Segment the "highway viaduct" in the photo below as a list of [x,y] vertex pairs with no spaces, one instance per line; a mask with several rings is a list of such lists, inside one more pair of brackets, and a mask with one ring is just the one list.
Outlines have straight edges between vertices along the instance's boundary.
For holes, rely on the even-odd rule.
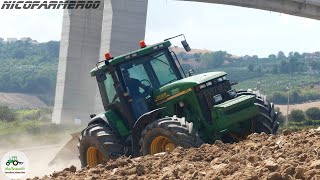
[[[148,0],[101,0],[102,3],[99,9],[91,10],[65,10],[63,18],[63,24],[60,48],[55,101],[52,119],[53,123],[74,123],[76,119],[81,119],[83,124],[89,121],[89,114],[103,112],[101,100],[99,96],[95,79],[89,76],[89,72],[96,64],[98,60],[102,60],[104,52],[109,52],[114,56],[139,48],[138,43],[145,35]],[[192,1],[230,5],[272,11],[303,17],[315,19],[320,19],[320,0],[185,0]]]

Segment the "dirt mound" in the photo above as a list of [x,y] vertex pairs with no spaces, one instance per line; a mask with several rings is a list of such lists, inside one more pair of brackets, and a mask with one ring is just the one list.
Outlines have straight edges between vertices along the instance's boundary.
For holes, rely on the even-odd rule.
[[252,134],[244,141],[234,144],[224,144],[218,140],[212,145],[205,144],[197,149],[183,149],[179,147],[170,153],[163,153],[130,159],[125,157],[110,161],[103,165],[99,165],[94,168],[84,168],[77,171],[73,166],[60,172],[56,172],[48,176],[43,177],[42,179],[88,179],[92,180],[97,179],[191,179],[266,179],[274,180],[281,179],[320,179],[320,129],[315,130],[307,130],[292,133],[288,131],[284,131],[284,135],[279,136],[262,134]]

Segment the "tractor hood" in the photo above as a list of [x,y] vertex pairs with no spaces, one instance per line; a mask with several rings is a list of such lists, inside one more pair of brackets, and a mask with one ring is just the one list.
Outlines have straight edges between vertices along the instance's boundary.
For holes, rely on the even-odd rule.
[[179,80],[166,85],[154,91],[154,96],[156,100],[156,101],[165,97],[172,96],[183,91],[184,91],[202,84],[213,79],[214,79],[227,75],[225,72],[207,72],[209,73],[205,73],[196,75]]

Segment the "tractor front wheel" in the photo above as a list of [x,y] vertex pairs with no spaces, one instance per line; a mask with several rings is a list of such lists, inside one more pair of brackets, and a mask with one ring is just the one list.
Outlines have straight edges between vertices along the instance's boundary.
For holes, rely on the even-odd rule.
[[279,123],[278,114],[275,110],[274,104],[267,101],[265,96],[260,94],[260,93],[248,91],[238,91],[238,96],[245,95],[255,95],[256,97],[255,105],[258,107],[259,111],[259,115],[252,122],[252,133],[254,132],[259,133],[264,132],[268,134],[276,134],[278,130],[279,126]]
[[90,167],[94,167],[98,164],[101,164],[111,159],[114,159],[124,154],[124,148],[116,134],[112,132],[110,128],[105,125],[99,124],[94,124],[84,129],[79,137],[78,150],[79,148],[79,158],[81,162],[82,167],[86,167],[88,164]]
[[184,148],[200,147],[203,142],[198,136],[196,132],[194,132],[193,128],[193,124],[188,122],[183,118],[179,118],[175,117],[168,117],[161,119],[149,124],[141,133],[140,146],[141,147],[140,152],[141,155],[146,155],[151,154],[151,155],[163,152],[169,152],[173,151],[176,147],[180,146]]

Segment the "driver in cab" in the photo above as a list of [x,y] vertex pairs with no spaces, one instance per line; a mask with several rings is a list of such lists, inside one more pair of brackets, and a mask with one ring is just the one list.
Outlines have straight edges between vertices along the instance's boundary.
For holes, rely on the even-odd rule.
[[149,90],[150,88],[150,87],[143,84],[137,79],[130,77],[130,72],[129,74],[128,70],[123,70],[122,72],[126,85],[128,89],[129,93],[133,100],[132,105],[133,110],[134,108],[134,112],[135,118],[138,118],[143,114],[148,111],[148,108],[144,100],[143,93],[140,93],[139,88],[142,88],[145,92]]
[[122,71],[124,79],[128,89],[131,96],[134,97],[141,96],[141,94],[139,90],[139,88],[145,89],[144,90],[144,91],[148,90],[149,87],[143,84],[137,79],[130,77],[130,72],[129,74],[128,70],[124,70]]

